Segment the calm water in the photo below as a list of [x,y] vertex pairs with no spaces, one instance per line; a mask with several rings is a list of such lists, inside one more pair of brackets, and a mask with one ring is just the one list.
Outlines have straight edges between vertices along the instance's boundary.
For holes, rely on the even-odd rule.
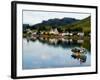
[[[77,41],[70,39],[53,39],[41,38],[37,38],[29,39],[23,38],[23,51],[22,66],[23,69],[29,69],[44,68],[52,68],[73,67],[79,67],[90,66],[91,64],[91,58],[90,45],[90,41],[86,40],[75,40]],[[86,53],[79,55],[77,53],[73,53],[71,50],[75,47],[79,47],[82,46],[86,49]]]

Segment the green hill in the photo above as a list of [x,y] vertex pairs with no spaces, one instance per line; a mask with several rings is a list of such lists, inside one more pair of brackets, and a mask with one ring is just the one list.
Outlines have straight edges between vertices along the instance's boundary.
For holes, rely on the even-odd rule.
[[[36,31],[37,29],[38,33],[40,31],[49,31],[53,28],[57,28],[59,32],[68,32],[66,31],[71,32],[84,32],[86,36],[87,35],[91,32],[91,16],[87,17],[87,18],[80,20],[72,18],[68,18],[58,19],[50,19],[47,21],[43,21],[42,23],[38,23],[38,24],[32,26],[28,26],[28,28],[32,29],[30,30],[35,30]],[[25,27],[24,24],[23,27]],[[26,28],[25,29],[26,31]]]
[[71,29],[75,30],[79,29],[84,32],[86,33],[90,33],[91,31],[91,17],[90,16],[86,18],[77,22],[71,24],[68,26],[71,26]]

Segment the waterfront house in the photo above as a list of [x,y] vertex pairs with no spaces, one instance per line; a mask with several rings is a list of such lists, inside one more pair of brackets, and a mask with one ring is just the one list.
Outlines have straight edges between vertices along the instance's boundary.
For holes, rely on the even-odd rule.
[[44,34],[44,31],[41,31],[40,34]]
[[32,32],[32,35],[36,35],[38,33],[36,32]]
[[55,34],[55,35],[60,33],[58,32],[57,28],[54,29],[51,29],[49,33],[51,34]]
[[25,30],[27,31],[27,34],[32,34],[32,31],[29,29]]
[[67,32],[66,33],[62,33],[62,36],[67,36],[71,33]]
[[78,32],[77,35],[80,36],[84,36],[84,32]]
[[72,34],[74,33],[69,33],[70,36],[74,35]]

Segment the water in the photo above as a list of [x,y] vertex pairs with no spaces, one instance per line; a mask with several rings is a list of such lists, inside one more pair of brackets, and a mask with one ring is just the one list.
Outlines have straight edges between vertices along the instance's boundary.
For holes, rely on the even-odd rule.
[[[71,67],[79,67],[90,66],[91,64],[91,55],[90,48],[88,40],[87,43],[82,40],[78,40],[74,41],[71,39],[57,39],[39,38],[35,38],[29,39],[23,38],[23,49],[22,64],[22,68],[25,69],[32,69],[47,68],[56,68]],[[72,49],[75,47],[79,47],[81,46],[85,47],[86,51],[87,52],[83,54],[77,53],[72,52]]]

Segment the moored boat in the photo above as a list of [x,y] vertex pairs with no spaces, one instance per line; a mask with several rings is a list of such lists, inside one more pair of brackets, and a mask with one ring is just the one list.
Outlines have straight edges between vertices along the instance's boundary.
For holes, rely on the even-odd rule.
[[82,48],[76,47],[71,50],[71,51],[75,53],[80,52],[78,53],[82,53],[86,52],[86,49],[81,47]]

